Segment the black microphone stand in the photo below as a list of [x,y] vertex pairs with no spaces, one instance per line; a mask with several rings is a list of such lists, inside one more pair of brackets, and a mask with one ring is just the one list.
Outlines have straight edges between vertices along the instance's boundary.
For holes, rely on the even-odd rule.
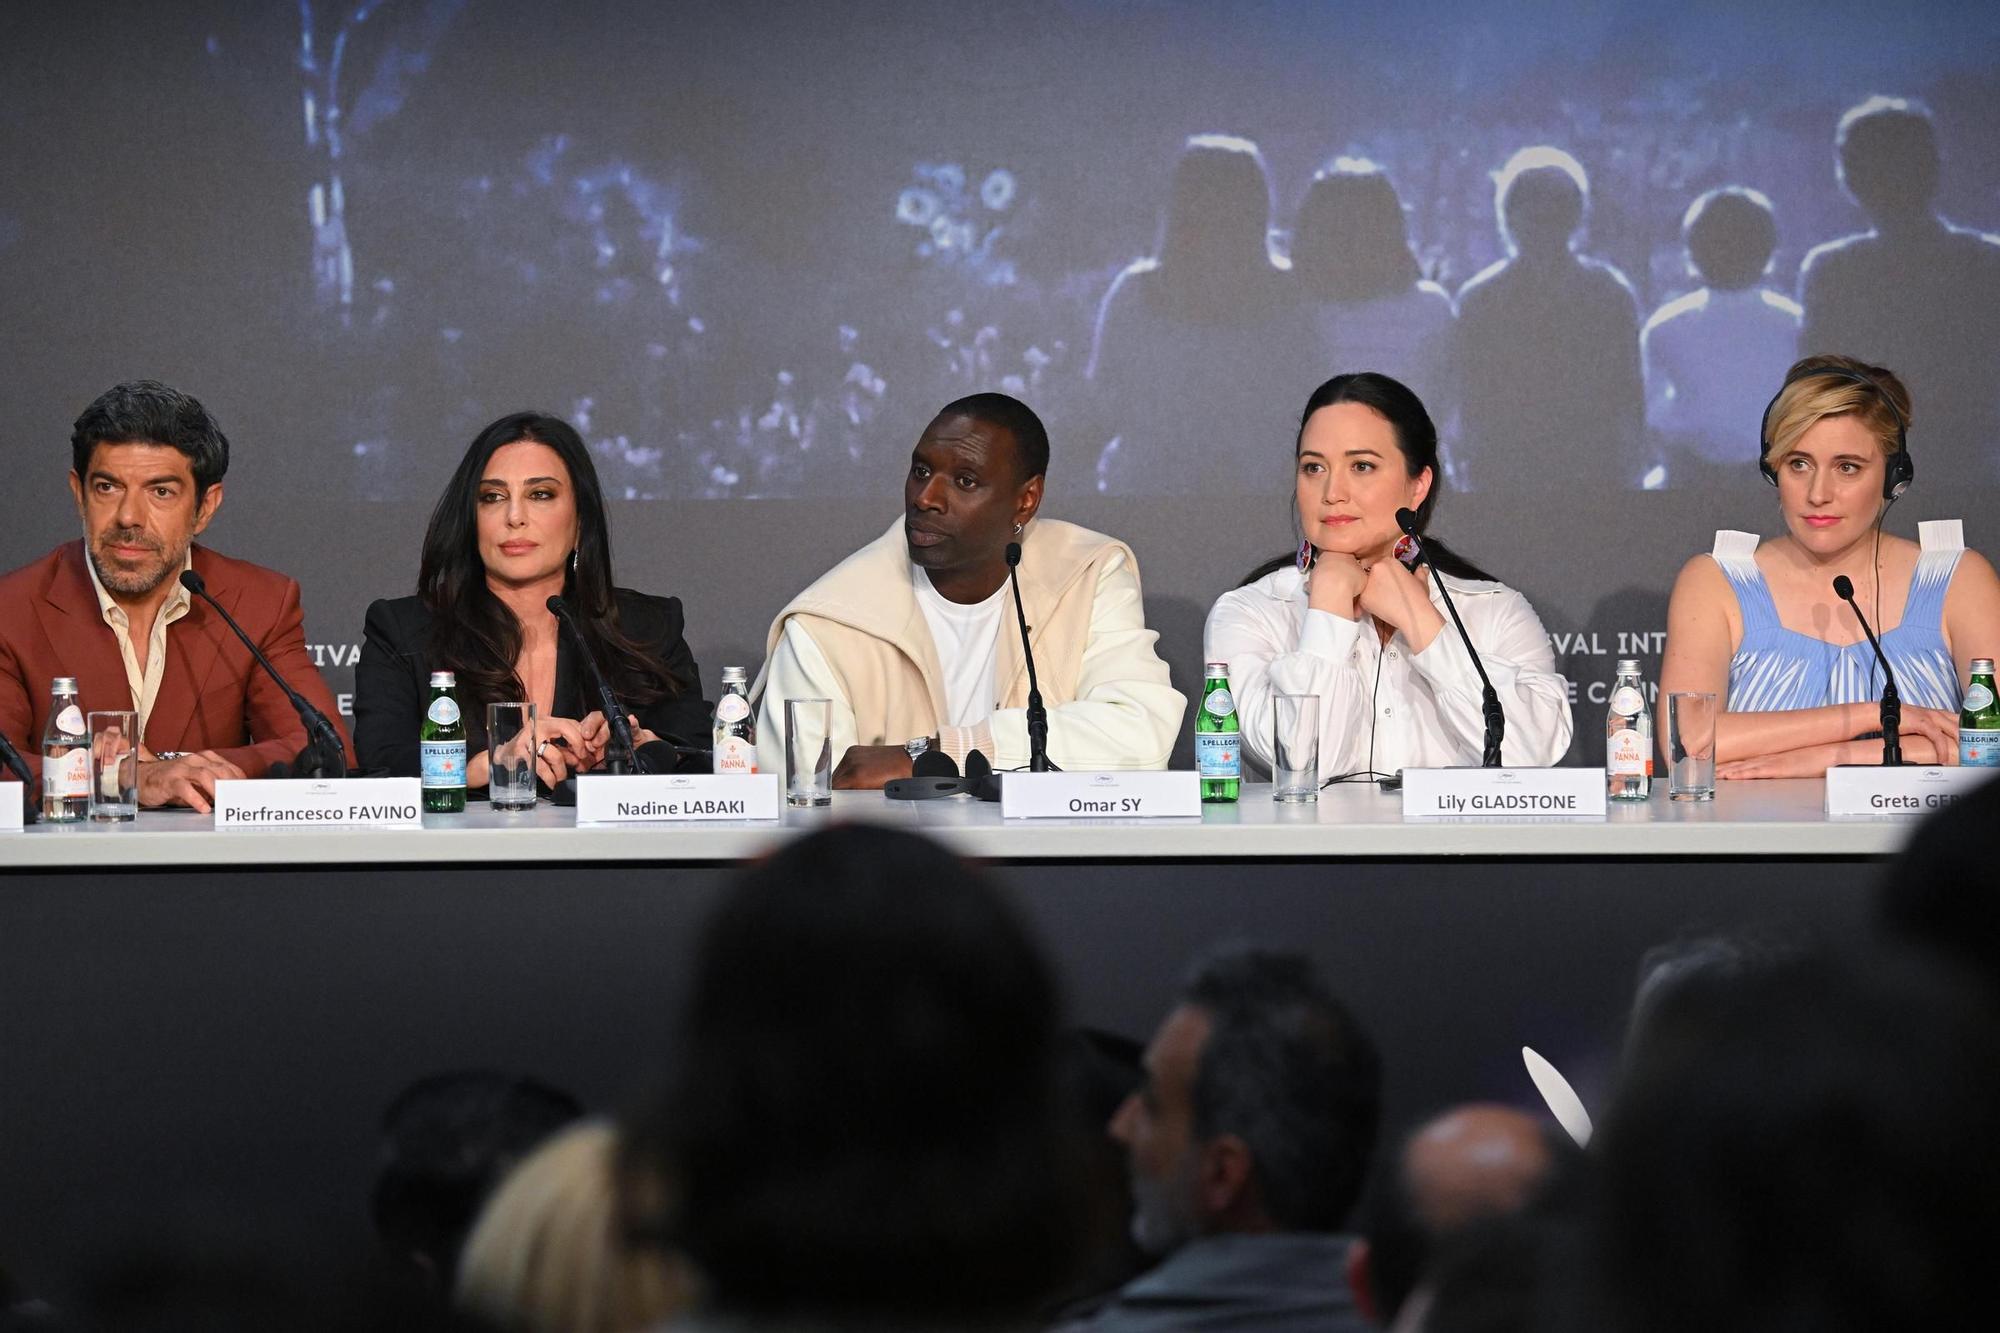
[[1029,743],[1029,771],[1038,773],[1052,770],[1047,754],[1048,717],[1039,688],[1026,619],[1018,583],[1017,568],[1023,551],[1019,542],[1009,542],[1005,553],[1009,579],[1012,586],[1025,663],[1029,678],[1029,688],[1026,712],[1026,724]]
[[589,676],[612,734],[614,744],[605,766],[608,773],[618,775],[650,773],[653,766],[639,755],[634,736],[624,708],[611,688],[561,595],[551,595],[545,603],[568,634]]
[[[1482,709],[1484,728],[1482,767],[1497,768],[1502,766],[1501,751],[1505,728],[1504,711],[1488,675],[1457,610],[1442,576],[1432,564],[1432,579],[1482,684]],[[1414,512],[1405,508],[1397,510],[1396,519],[1401,530],[1422,548]],[[1428,555],[1424,553],[1425,562],[1429,564]]]
[[1902,766],[1904,762],[1900,744],[1900,698],[1892,667],[1867,619],[1855,600],[1851,581],[1846,575],[1837,575],[1833,581],[1834,592],[1852,608],[1885,675],[1885,684],[1879,704],[1880,723],[1883,734],[1883,767]]
[[338,732],[326,715],[291,686],[234,619],[207,590],[202,576],[192,569],[185,569],[178,578],[182,586],[211,606],[285,695],[304,725],[308,739],[290,767],[290,777],[320,779],[342,778],[347,774],[346,750]]

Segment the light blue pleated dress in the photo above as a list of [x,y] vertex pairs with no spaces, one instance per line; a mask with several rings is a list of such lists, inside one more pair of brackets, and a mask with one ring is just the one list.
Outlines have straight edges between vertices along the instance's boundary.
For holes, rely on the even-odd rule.
[[[1717,533],[1712,555],[1729,580],[1738,601],[1743,624],[1743,638],[1730,664],[1727,709],[1748,712],[1798,709],[1879,699],[1884,681],[1867,640],[1840,647],[1784,627],[1754,556],[1760,540],[1755,534],[1725,530]],[[1958,711],[1961,695],[1957,667],[1941,631],[1948,585],[1964,548],[1961,521],[1929,521],[1918,525],[1921,550],[1900,624],[1879,638],[1893,668],[1902,702],[1914,706]]]

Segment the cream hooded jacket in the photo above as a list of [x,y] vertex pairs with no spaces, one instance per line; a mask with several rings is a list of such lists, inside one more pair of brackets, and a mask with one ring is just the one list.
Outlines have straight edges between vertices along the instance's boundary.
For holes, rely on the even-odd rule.
[[[935,735],[962,767],[967,750],[979,747],[998,770],[1024,767],[1028,760],[1025,706],[1029,682],[1011,609],[995,646],[995,711],[981,728],[939,727],[946,714],[943,671],[917,596],[900,518],[885,534],[843,561],[789,603],[770,626],[765,666],[751,692],[758,707],[759,770],[784,772],[784,703],[788,698],[831,698],[834,762],[852,745],[901,745],[914,737]],[[1068,771],[1164,768],[1187,707],[1155,650],[1156,632],[1146,629],[1137,560],[1124,543],[1069,523],[1037,518],[1023,532],[1019,581],[1043,699],[1049,714],[1048,752],[1054,764]]]

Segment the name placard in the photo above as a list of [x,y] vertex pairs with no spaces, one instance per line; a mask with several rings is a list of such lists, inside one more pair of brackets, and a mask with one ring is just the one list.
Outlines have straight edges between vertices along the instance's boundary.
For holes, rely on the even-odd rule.
[[217,781],[213,821],[216,828],[328,827],[421,828],[422,803],[420,779],[412,778],[247,779]]
[[0,782],[0,832],[24,829],[24,784],[17,781]]
[[1499,768],[1451,767],[1447,768],[1411,768],[1403,770],[1403,814],[1405,818],[1470,819],[1474,818],[1601,819],[1606,816],[1607,784],[1602,768]]
[[1003,818],[1198,818],[1201,814],[1199,775],[1193,771],[1122,771],[1114,772],[1006,773],[1001,785],[1001,813]]
[[576,823],[583,824],[733,820],[775,820],[780,817],[779,782],[777,774],[672,774],[664,775],[584,775],[577,777]]
[[1867,816],[1920,815],[1942,808],[1995,776],[1996,770],[1982,767],[1932,766],[1885,767],[1856,765],[1830,767],[1826,774],[1825,811],[1828,816]]

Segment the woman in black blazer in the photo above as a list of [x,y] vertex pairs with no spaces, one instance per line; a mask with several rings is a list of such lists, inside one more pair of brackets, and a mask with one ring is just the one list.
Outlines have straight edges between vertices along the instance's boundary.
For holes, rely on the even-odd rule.
[[536,413],[517,413],[492,423],[473,441],[432,513],[424,541],[417,596],[376,601],[368,609],[354,700],[356,748],[363,770],[418,775],[420,730],[432,670],[455,671],[467,734],[467,786],[487,786],[486,704],[530,700],[537,709],[538,777],[547,787],[604,763],[611,727],[595,703],[587,672],[545,602],[560,593],[630,716],[638,745],[657,740],[706,747],[710,714],[700,694],[698,667],[684,639],[681,602],[612,586],[607,519],[594,467],[580,437],[565,421]]

